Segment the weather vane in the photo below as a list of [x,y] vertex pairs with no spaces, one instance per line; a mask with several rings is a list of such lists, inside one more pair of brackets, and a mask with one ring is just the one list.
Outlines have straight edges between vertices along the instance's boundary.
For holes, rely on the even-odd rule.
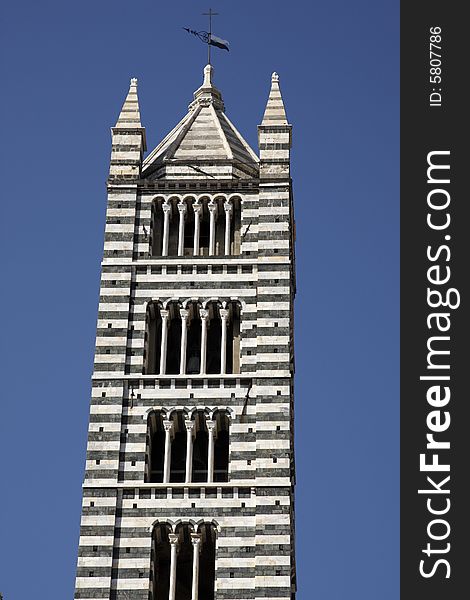
[[189,28],[183,27],[184,30],[199,38],[203,42],[207,44],[208,50],[208,64],[211,65],[211,45],[229,51],[229,42],[216,36],[212,32],[212,17],[217,15],[220,13],[213,12],[211,8],[209,8],[209,12],[201,14],[209,17],[209,31],[197,31]]

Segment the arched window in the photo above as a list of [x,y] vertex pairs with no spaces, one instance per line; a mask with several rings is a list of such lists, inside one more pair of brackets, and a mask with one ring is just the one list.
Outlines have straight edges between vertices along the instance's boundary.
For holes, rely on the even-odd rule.
[[217,205],[217,215],[215,225],[215,248],[214,255],[219,256],[223,256],[225,253],[225,218],[224,203],[223,198],[217,198],[215,201]]
[[163,416],[161,411],[154,411],[148,416],[147,435],[147,450],[145,482],[154,483],[163,483],[164,467],[165,439],[165,433],[163,425]]
[[156,524],[153,530],[152,537],[151,566],[151,596],[152,600],[169,599],[170,569],[171,555],[169,537],[170,529],[168,525],[164,524]]
[[207,205],[208,200],[206,198],[206,201],[202,203],[201,219],[200,223],[199,242],[199,256],[209,256],[210,226],[210,222],[209,213]]
[[193,551],[191,536],[192,529],[187,523],[178,525],[175,532],[178,538],[178,547],[176,571],[176,591],[175,600],[191,600],[192,575]]
[[174,411],[171,416],[173,427],[171,445],[170,472],[169,481],[172,483],[181,483],[185,482],[186,459],[186,442],[187,438],[183,412],[181,411]]
[[227,303],[227,310],[229,310],[227,327],[226,348],[226,374],[240,373],[240,347],[241,313],[240,304],[235,301]]
[[165,375],[202,374],[234,374],[240,372],[240,347],[241,313],[240,304],[236,301],[229,301],[223,309],[222,302],[210,301],[205,308],[201,308],[198,302],[192,300],[183,309],[177,301],[171,301],[164,310],[157,302],[150,302],[147,309],[144,360],[144,373]]
[[[184,228],[183,245],[183,256],[192,256],[195,254],[194,249],[195,223],[195,212],[193,208],[195,202],[194,198],[191,198],[186,201],[186,208]],[[199,226],[200,229],[200,223]]]
[[207,307],[209,312],[207,326],[206,362],[206,374],[216,374],[221,373],[221,319],[219,311],[219,306],[217,302],[210,302]]
[[217,425],[217,433],[214,445],[214,474],[213,478],[214,482],[228,482],[229,458],[229,419],[226,411],[217,411],[215,418]]
[[201,540],[201,544],[199,572],[205,575],[199,578],[198,585],[198,598],[206,600],[214,600],[215,566],[216,531],[213,525],[205,522],[199,529]]
[[163,227],[164,221],[162,203],[163,205],[163,198],[156,198],[152,205],[152,210],[151,233],[150,239],[151,247],[151,255],[156,257],[158,256],[162,256],[163,236]]
[[172,302],[167,305],[168,313],[168,328],[166,345],[166,361],[165,374],[180,374],[181,340],[181,325],[180,308],[177,302]]
[[179,223],[179,214],[177,206],[178,199],[174,198],[168,202],[171,207],[170,215],[170,219],[168,227],[168,256],[177,256],[178,252],[178,245]]
[[206,414],[202,411],[197,411],[194,416],[195,426],[195,433],[193,443],[193,450],[192,471],[191,482],[207,482],[208,478],[208,432],[206,424]]
[[229,465],[229,416],[226,409],[215,409],[211,418],[207,410],[194,410],[188,414],[181,410],[173,410],[167,419],[164,409],[151,412],[148,418],[147,431],[147,447],[145,481],[149,483],[191,483],[224,482],[228,481]]
[[186,361],[186,374],[200,374],[201,352],[201,320],[199,314],[199,308],[196,302],[188,303],[188,325],[187,338]]
[[201,600],[214,600],[215,570],[216,530],[212,523],[202,523],[196,531],[190,523],[180,523],[172,530],[167,523],[157,523],[154,527],[152,533],[151,572],[151,589],[150,596],[151,600],[168,600],[171,590],[174,590],[174,600],[190,600],[197,597]]
[[147,308],[146,323],[146,336],[145,359],[145,367],[144,372],[148,374],[154,374],[159,373],[160,365],[161,335],[162,321],[160,313],[160,308],[158,304],[150,301]]
[[230,199],[233,205],[232,225],[231,230],[231,250],[230,254],[235,255],[240,255],[241,251],[241,199],[238,197]]
[[203,197],[197,199],[193,197],[180,198],[176,197],[165,199],[160,197],[155,199],[152,208],[150,243],[151,256],[208,256],[239,255],[241,243],[241,200],[238,196],[229,199],[222,195],[215,198]]

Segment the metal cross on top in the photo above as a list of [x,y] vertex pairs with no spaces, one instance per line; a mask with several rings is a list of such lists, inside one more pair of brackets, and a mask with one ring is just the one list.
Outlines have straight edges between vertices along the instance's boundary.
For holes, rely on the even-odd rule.
[[203,16],[207,16],[209,17],[209,21],[208,42],[207,44],[208,48],[208,63],[210,66],[211,62],[211,46],[212,24],[212,16],[216,16],[220,13],[215,12],[214,13],[210,7],[208,13],[203,13],[202,12]]

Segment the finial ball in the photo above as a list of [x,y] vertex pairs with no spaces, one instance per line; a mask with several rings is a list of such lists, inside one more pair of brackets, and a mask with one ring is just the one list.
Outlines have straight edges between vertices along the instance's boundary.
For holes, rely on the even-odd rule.
[[278,82],[279,80],[279,75],[275,72],[273,72],[272,75],[272,82]]
[[137,85],[137,78],[131,78],[130,83],[132,85]]

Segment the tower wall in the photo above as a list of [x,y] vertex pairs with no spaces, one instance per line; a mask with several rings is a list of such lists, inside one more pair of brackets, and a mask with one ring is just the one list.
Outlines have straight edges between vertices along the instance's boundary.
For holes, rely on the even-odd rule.
[[[248,175],[246,166],[237,167],[243,175],[227,179],[228,164],[211,164],[212,174],[219,169],[220,177],[188,176],[188,169],[181,168],[179,178],[161,176],[164,165],[146,177],[141,164],[121,176],[113,169],[108,184],[108,201],[99,306],[75,599],[171,600],[171,591],[158,593],[155,582],[165,568],[158,560],[160,537],[169,549],[176,543],[181,558],[183,543],[205,542],[212,530],[215,541],[214,599],[293,599],[295,592],[294,528],[293,365],[293,322],[294,270],[292,195],[288,163],[265,162],[262,154],[257,176]],[[163,373],[154,365],[149,373],[149,344],[155,344],[149,328],[149,305],[157,307],[162,321],[171,306],[178,306],[180,319],[188,307],[199,305],[200,314],[213,303],[220,315],[235,302],[240,308],[239,360],[231,357],[233,373]],[[206,420],[207,435],[213,424],[221,437],[221,414],[229,421],[228,470],[227,481],[149,481],[153,419],[161,419],[175,445],[175,428],[192,419]],[[189,208],[201,204],[206,215],[210,202],[217,201],[220,212],[227,202],[240,207],[240,219],[233,237],[238,236],[240,251],[236,254],[185,256],[156,256],[152,249],[155,230],[154,210],[170,202],[175,219],[182,202]],[[195,597],[181,580],[176,586],[175,599]],[[208,563],[201,562],[200,578],[208,575]],[[210,101],[211,94],[206,85],[203,102]]]

